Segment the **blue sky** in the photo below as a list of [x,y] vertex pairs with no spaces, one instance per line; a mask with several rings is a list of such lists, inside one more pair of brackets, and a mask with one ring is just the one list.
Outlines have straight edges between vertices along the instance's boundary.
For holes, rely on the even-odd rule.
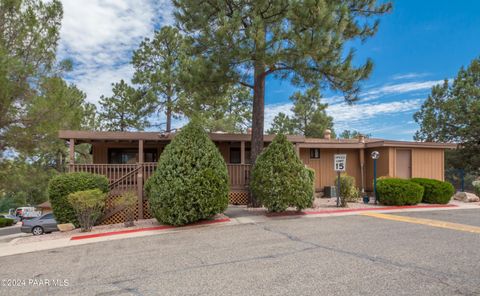
[[[361,63],[367,58],[373,59],[375,65],[371,77],[362,84],[361,100],[353,106],[344,105],[340,96],[325,89],[323,95],[330,106],[327,112],[334,117],[336,131],[355,129],[365,133],[370,133],[375,137],[410,141],[417,127],[412,118],[413,113],[418,110],[433,85],[455,76],[460,66],[467,65],[474,58],[480,56],[480,1],[471,0],[453,1],[424,1],[402,0],[394,2],[393,11],[383,17],[377,35],[362,44],[356,44],[356,62]],[[151,36],[155,27],[172,23],[170,1],[132,0],[91,0],[87,1],[63,0],[65,13],[61,36],[59,56],[73,58],[76,68],[67,78],[86,92],[90,102],[97,102],[101,94],[110,95],[110,83],[123,79],[129,80],[133,72],[129,62],[132,51],[144,37]],[[267,127],[278,112],[288,112],[291,107],[289,96],[296,90],[288,82],[269,79],[267,83],[266,102],[266,123]]]

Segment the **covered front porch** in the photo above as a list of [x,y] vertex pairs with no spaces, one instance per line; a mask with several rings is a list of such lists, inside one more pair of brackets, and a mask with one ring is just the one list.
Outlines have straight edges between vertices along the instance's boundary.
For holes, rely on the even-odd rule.
[[[85,172],[107,176],[109,183],[109,199],[107,203],[108,210],[103,218],[105,224],[114,223],[121,220],[122,210],[114,206],[115,199],[128,191],[135,192],[138,197],[138,202],[135,219],[144,219],[152,217],[149,209],[148,202],[144,192],[144,185],[147,179],[154,173],[159,158],[165,147],[171,140],[172,135],[163,135],[156,133],[156,139],[149,138],[149,133],[142,133],[143,139],[119,139],[119,136],[129,136],[129,133],[122,133],[100,132],[104,137],[95,138],[99,132],[94,135],[83,135],[79,132],[75,132],[75,137],[68,138],[69,152],[68,172]],[[227,138],[214,140],[214,141],[227,164],[230,188],[230,203],[239,205],[248,203],[248,190],[250,167],[249,161],[250,155],[250,144],[246,141],[235,141]],[[76,163],[76,145],[90,143],[91,162],[87,163]]]

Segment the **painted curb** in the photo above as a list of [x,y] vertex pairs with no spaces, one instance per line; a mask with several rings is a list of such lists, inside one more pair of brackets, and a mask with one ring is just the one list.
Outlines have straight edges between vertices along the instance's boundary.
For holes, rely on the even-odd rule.
[[222,219],[202,221],[195,223],[182,226],[176,226],[164,225],[152,227],[141,228],[135,229],[131,229],[115,231],[99,233],[92,234],[86,235],[72,236],[69,240],[78,240],[94,238],[109,236],[125,234],[141,232],[150,231],[160,230],[164,230],[187,227],[196,226],[213,224],[227,222],[231,221],[230,218],[224,218]]
[[337,209],[314,211],[294,212],[272,213],[267,213],[266,216],[272,218],[278,217],[293,216],[318,215],[323,214],[349,213],[350,212],[377,211],[391,210],[414,209],[418,209],[441,208],[448,208],[459,207],[456,205],[450,205],[452,204],[443,205],[437,204],[439,205],[425,205],[403,206],[389,206],[374,208],[367,208],[345,209]]

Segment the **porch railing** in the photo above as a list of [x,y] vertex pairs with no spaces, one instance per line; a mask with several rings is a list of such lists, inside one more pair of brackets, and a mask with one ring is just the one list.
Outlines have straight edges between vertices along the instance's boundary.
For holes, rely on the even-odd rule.
[[[105,175],[109,180],[110,184],[114,184],[120,182],[125,185],[138,182],[133,177],[133,171],[142,172],[144,182],[152,175],[156,168],[157,163],[153,162],[148,162],[141,164],[74,164],[70,165],[70,172],[86,172],[96,174]],[[227,164],[230,186],[232,190],[244,190],[248,188],[250,173],[250,164]],[[140,170],[137,169],[141,166]]]
[[228,173],[230,181],[230,185],[231,189],[235,189],[240,190],[249,188],[248,187],[250,175],[250,165],[248,164],[227,164]]

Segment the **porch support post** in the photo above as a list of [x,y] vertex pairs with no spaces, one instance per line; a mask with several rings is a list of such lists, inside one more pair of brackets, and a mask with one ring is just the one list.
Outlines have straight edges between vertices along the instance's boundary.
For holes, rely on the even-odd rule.
[[245,141],[241,141],[241,164],[245,164]]
[[361,192],[364,193],[365,193],[365,148],[364,150],[363,148],[359,150],[359,154],[361,174]]
[[298,143],[296,143],[295,146],[295,150],[297,155],[300,156],[300,148]]
[[143,169],[144,157],[144,144],[143,140],[139,140],[138,145],[138,161],[137,166],[138,170],[137,175],[137,185],[138,207],[138,219],[142,219],[144,218],[143,205],[143,194],[144,196],[143,187],[143,173],[144,167]]
[[73,172],[73,169],[75,153],[74,149],[75,147],[75,141],[74,139],[70,139],[69,142],[69,172]]

